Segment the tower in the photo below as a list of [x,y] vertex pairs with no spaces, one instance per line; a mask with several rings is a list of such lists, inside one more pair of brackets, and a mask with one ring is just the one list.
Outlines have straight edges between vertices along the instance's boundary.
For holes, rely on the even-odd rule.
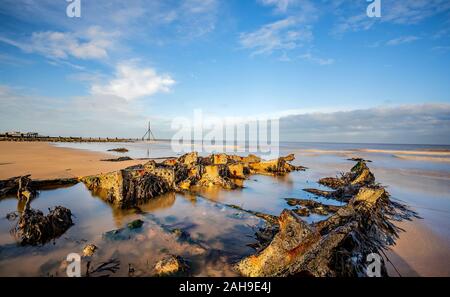
[[146,132],[142,138],[142,140],[145,140],[146,136],[148,141],[154,140],[154,141],[156,140],[151,130],[151,129],[150,120],[148,123],[148,128]]

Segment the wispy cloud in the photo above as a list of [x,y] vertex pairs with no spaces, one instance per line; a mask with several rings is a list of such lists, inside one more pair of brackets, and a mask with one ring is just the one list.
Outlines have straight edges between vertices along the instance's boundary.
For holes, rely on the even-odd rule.
[[118,36],[116,33],[111,33],[103,31],[98,27],[89,27],[86,31],[77,33],[48,31],[32,33],[31,37],[25,40],[14,40],[0,35],[0,41],[16,47],[27,53],[36,53],[44,56],[50,59],[61,60],[65,60],[72,57],[78,59],[104,59],[108,57],[108,52],[113,48],[113,38]]
[[334,63],[334,59],[328,58],[323,58],[315,56],[310,53],[305,53],[307,54],[300,55],[299,58],[303,59],[312,63],[313,63],[324,66],[325,65],[330,65]]
[[94,83],[91,87],[91,93],[95,95],[111,95],[130,100],[142,97],[153,95],[160,92],[169,92],[171,87],[175,84],[175,80],[170,76],[166,74],[158,74],[153,68],[143,68],[139,67],[132,62],[122,62],[117,65],[114,77],[105,83]]
[[264,5],[269,6],[273,6],[275,7],[277,12],[285,13],[288,9],[290,5],[291,7],[295,2],[299,2],[296,0],[258,0]]
[[446,0],[419,0],[409,1],[387,0],[382,0],[382,14],[381,18],[371,18],[367,17],[365,8],[368,4],[363,2],[353,6],[348,6],[348,2],[344,1],[336,2],[339,4],[335,4],[335,8],[340,17],[340,19],[335,26],[332,33],[339,35],[346,32],[367,30],[371,28],[377,23],[386,23],[408,25],[419,23],[428,18],[436,15],[450,11],[450,2]]
[[408,43],[411,43],[420,39],[419,37],[410,35],[411,36],[403,36],[393,39],[390,40],[386,42],[386,45],[391,46],[395,46]]
[[313,34],[309,27],[299,28],[296,18],[289,17],[288,18],[268,24],[253,32],[245,33],[240,33],[240,43],[243,48],[252,50],[252,55],[266,54],[270,54],[278,50],[291,50],[299,47],[313,39]]

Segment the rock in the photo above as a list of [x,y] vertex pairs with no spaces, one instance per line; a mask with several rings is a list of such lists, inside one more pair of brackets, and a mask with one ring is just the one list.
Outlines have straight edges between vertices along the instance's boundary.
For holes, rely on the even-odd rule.
[[98,248],[98,247],[93,244],[90,244],[86,245],[83,249],[83,256],[86,257],[92,257],[95,252]]
[[141,228],[143,225],[144,221],[137,219],[139,220],[135,220],[127,224],[127,227],[132,230],[135,229]]
[[226,165],[209,165],[203,167],[203,172],[200,179],[196,184],[199,185],[209,187],[207,186],[217,185],[222,187],[226,189],[234,189],[239,186],[229,179],[230,174]]
[[127,156],[123,156],[123,157],[114,158],[110,159],[104,159],[100,161],[116,162],[120,162],[133,160],[132,158]]
[[16,220],[17,218],[18,217],[19,217],[18,213],[15,211],[13,212],[11,212],[6,215],[7,220],[12,221]]
[[176,228],[171,231],[175,236],[178,240],[182,241],[191,242],[192,240],[189,233],[181,229],[177,228]]
[[264,161],[249,163],[249,166],[252,172],[252,173],[261,174],[280,175],[284,175],[290,172],[298,170],[303,170],[303,168],[294,166],[287,162],[294,159],[293,155],[290,155],[286,157],[281,157],[274,160]]
[[[340,208],[339,206],[328,205],[317,202],[312,200],[304,199],[286,198],[288,199],[285,199],[290,206],[294,206],[298,205],[303,206],[303,208],[297,209],[295,212],[301,216],[303,212],[307,217],[309,214],[309,212],[315,213],[321,215],[328,215],[329,213],[333,213],[337,212]],[[304,210],[306,209],[307,211]]]
[[106,232],[102,235],[105,240],[113,241],[117,241],[126,240],[130,239],[131,235],[125,231],[127,231],[127,229],[123,228],[119,229],[117,229],[109,231]]
[[284,210],[279,217],[279,223],[280,229],[270,244],[264,250],[257,254],[248,257],[240,261],[236,267],[243,276],[250,277],[261,277],[278,275],[282,269],[290,264],[292,256],[290,254],[293,249],[300,245],[301,242],[313,234],[313,230],[304,222],[300,220],[289,210]]
[[80,178],[83,183],[96,195],[108,202],[122,208],[132,208],[155,197],[170,191],[186,191],[196,186],[201,187],[219,186],[226,189],[234,189],[243,187],[243,180],[253,173],[277,175],[283,175],[294,170],[298,170],[301,168],[289,164],[288,160],[294,160],[294,154],[269,161],[262,161],[259,157],[252,155],[244,157],[222,154],[215,154],[205,157],[199,157],[197,152],[192,152],[175,159],[166,160],[161,163],[157,163],[153,160],[143,165],[136,165],[114,172]]
[[51,240],[60,236],[65,233],[67,229],[73,225],[72,218],[72,214],[70,210],[61,206],[57,206],[51,210],[47,216],[44,216],[41,211],[28,208],[25,209],[20,218],[16,227],[13,232],[22,245],[36,245],[43,244]]
[[187,276],[189,273],[189,267],[185,260],[181,256],[169,255],[156,263],[154,269],[157,276]]
[[21,176],[15,177],[5,180],[0,180],[0,197],[16,194],[18,199],[24,199],[25,201],[29,201],[36,196],[37,192],[35,188],[32,185],[32,181],[29,174],[25,176]]
[[331,188],[335,191],[327,191],[315,189],[304,189],[304,191],[320,196],[328,198],[332,198],[338,200],[347,202],[353,196],[358,192],[361,187],[368,186],[375,186],[375,178],[373,174],[366,165],[366,161],[358,159],[359,160],[355,166],[348,172],[341,175],[341,177],[329,177],[320,179],[318,183]]
[[300,208],[296,208],[292,211],[295,213],[300,216],[306,217],[310,216],[310,210],[309,212],[308,208],[302,207],[298,207]]
[[88,188],[92,192],[106,201],[119,207],[120,208],[131,208],[147,201],[155,197],[170,191],[171,187],[167,181],[163,178],[147,172],[142,169],[124,169],[119,171],[81,178],[82,180]]
[[107,151],[110,151],[122,153],[128,152],[129,150],[125,148],[116,148],[112,149],[108,149]]
[[188,153],[178,158],[178,162],[185,165],[190,166],[196,165],[198,161],[198,153],[196,152],[190,152],[192,153]]
[[[365,276],[367,265],[366,258],[369,253],[380,253],[390,245],[394,244],[400,230],[391,221],[399,218],[406,219],[418,215],[399,203],[390,201],[389,195],[384,188],[374,183],[373,175],[368,173],[368,167],[361,161],[347,174],[343,175],[342,181],[346,184],[354,183],[350,187],[356,191],[345,206],[340,207],[322,204],[315,201],[302,199],[287,199],[289,206],[300,205],[304,208],[294,210],[303,214],[303,209],[312,210],[325,213],[334,212],[328,219],[309,225],[295,216],[292,211],[284,210],[279,218],[279,231],[267,246],[254,255],[245,258],[236,264],[235,268],[244,276],[254,276],[258,277],[306,275],[322,277],[327,276]],[[387,275],[385,265],[382,261],[381,274]],[[359,186],[363,184],[370,184],[365,186]]]

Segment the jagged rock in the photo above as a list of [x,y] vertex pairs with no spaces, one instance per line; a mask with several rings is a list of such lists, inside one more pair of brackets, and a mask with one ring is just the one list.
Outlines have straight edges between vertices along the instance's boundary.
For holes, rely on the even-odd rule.
[[[279,218],[279,231],[267,247],[255,254],[245,258],[235,265],[236,269],[244,276],[284,276],[301,275],[324,276],[364,276],[366,271],[366,256],[371,253],[379,253],[390,245],[394,244],[400,230],[390,220],[407,219],[417,215],[404,206],[390,200],[389,195],[384,188],[374,184],[373,175],[364,173],[367,168],[364,163],[359,163],[352,169],[352,173],[345,176],[352,177],[344,182],[349,183],[356,180],[358,185],[366,183],[370,185],[359,187],[355,195],[351,198],[346,206],[338,207],[328,205],[328,212],[336,212],[325,220],[309,225],[297,218],[292,211],[284,210]],[[325,209],[324,205],[317,202],[300,199],[288,199],[289,205],[300,205],[309,210],[320,208]],[[382,275],[387,275],[383,261],[382,264]]]
[[70,210],[61,206],[57,206],[49,212],[50,213],[46,216],[39,210],[35,210],[27,207],[22,214],[13,232],[22,245],[34,245],[43,244],[62,235],[67,229],[73,225],[72,218],[72,214]]
[[259,174],[284,175],[293,171],[299,170],[303,170],[303,167],[298,167],[290,164],[287,162],[295,159],[293,155],[290,155],[286,157],[281,157],[277,159],[273,160],[256,162],[252,163],[248,163],[252,173]]
[[154,268],[156,276],[187,276],[189,273],[189,267],[185,260],[181,256],[170,255],[157,262]]
[[219,186],[226,189],[235,189],[243,186],[242,180],[247,178],[251,173],[258,173],[276,175],[283,175],[293,170],[297,170],[301,168],[292,165],[287,162],[294,160],[294,154],[269,161],[262,161],[259,157],[252,155],[244,157],[222,154],[215,154],[205,157],[199,157],[197,152],[192,152],[175,159],[168,159],[159,164],[152,160],[143,165],[136,165],[114,172],[80,178],[94,194],[115,205],[122,208],[130,208],[169,191],[178,191],[189,190],[193,187],[200,187]]
[[320,179],[318,183],[331,188],[335,191],[330,191],[314,189],[304,189],[304,191],[320,196],[334,199],[347,202],[358,192],[361,187],[366,186],[375,186],[375,178],[373,174],[369,169],[366,164],[364,160],[359,160],[355,166],[348,172],[340,175],[342,177],[329,177]]
[[218,185],[226,189],[233,189],[239,186],[229,179],[230,174],[227,165],[209,165],[203,167],[203,172],[200,179],[196,184],[202,186],[207,186]]
[[300,216],[302,216],[306,217],[310,216],[310,212],[308,208],[303,207],[300,207],[293,209],[293,212]]
[[86,257],[92,257],[97,249],[99,248],[93,244],[90,244],[86,245],[83,249],[83,256]]
[[10,195],[16,194],[19,200],[23,199],[28,201],[35,197],[37,193],[36,189],[32,185],[32,181],[29,174],[25,176],[21,176],[15,177],[5,180],[0,180],[0,197]]
[[178,162],[185,165],[190,166],[196,165],[198,161],[198,153],[196,152],[190,152],[192,153],[188,153],[178,158]]
[[290,251],[297,247],[306,238],[313,234],[313,230],[304,222],[300,220],[289,210],[284,210],[279,217],[279,223],[280,229],[268,247],[259,253],[248,257],[242,260],[237,264],[237,268],[240,273],[245,276],[249,276],[253,277],[257,276],[261,277],[278,275],[281,269],[289,265],[291,260]]
[[157,196],[166,193],[172,189],[166,179],[147,172],[143,169],[124,169],[119,171],[87,177],[81,179],[92,192],[108,202],[122,208],[130,208],[145,202]]

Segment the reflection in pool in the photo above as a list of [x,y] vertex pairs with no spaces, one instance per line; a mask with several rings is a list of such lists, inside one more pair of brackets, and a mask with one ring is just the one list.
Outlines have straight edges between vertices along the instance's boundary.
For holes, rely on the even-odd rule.
[[[152,200],[136,209],[128,210],[115,209],[99,198],[94,196],[80,183],[73,187],[43,191],[31,203],[31,207],[45,211],[50,207],[61,205],[72,210],[75,224],[65,234],[46,245],[34,247],[17,245],[9,230],[13,228],[18,220],[10,221],[6,218],[7,213],[24,208],[15,197],[0,200],[0,275],[17,276],[65,276],[64,260],[70,252],[80,253],[86,244],[92,243],[99,247],[92,266],[113,258],[121,261],[120,270],[114,275],[127,276],[131,267],[134,275],[152,275],[155,263],[165,255],[172,254],[180,255],[190,262],[193,276],[231,276],[236,274],[231,267],[239,259],[255,251],[247,245],[255,242],[254,234],[257,229],[264,226],[264,221],[251,215],[195,195],[167,194]],[[144,221],[142,228],[124,233],[126,236],[109,237],[104,234],[111,230],[123,228],[130,222],[139,218]],[[188,240],[179,238],[174,230],[181,230],[188,236]]]

